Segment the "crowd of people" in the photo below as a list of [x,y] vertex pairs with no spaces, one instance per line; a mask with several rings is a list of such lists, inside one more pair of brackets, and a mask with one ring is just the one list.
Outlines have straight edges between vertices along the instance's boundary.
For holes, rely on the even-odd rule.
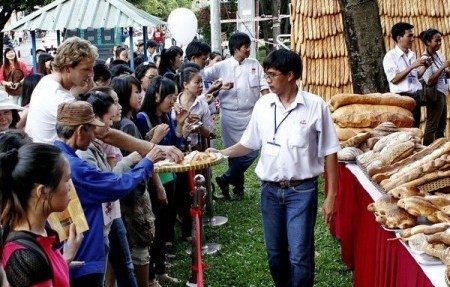
[[[0,167],[1,215],[4,276],[12,286],[50,285],[55,286],[160,286],[165,283],[180,283],[175,275],[166,273],[166,259],[175,257],[174,246],[179,240],[190,241],[192,226],[189,210],[191,199],[189,173],[154,173],[154,163],[165,158],[178,162],[183,158],[183,153],[195,150],[219,152],[229,157],[227,171],[214,178],[224,199],[239,201],[245,196],[245,172],[259,156],[255,172],[261,180],[261,211],[269,268],[276,286],[314,286],[314,231],[318,201],[318,178],[327,167],[327,195],[321,210],[324,220],[329,223],[335,215],[335,197],[337,174],[337,152],[340,148],[328,107],[321,98],[298,89],[297,83],[303,69],[299,54],[286,50],[272,51],[261,64],[250,56],[251,39],[246,33],[235,32],[228,40],[231,57],[224,59],[206,43],[194,40],[183,50],[176,46],[165,49],[158,39],[164,35],[154,35],[154,40],[138,44],[133,71],[127,46],[115,46],[113,56],[105,61],[98,60],[97,48],[85,40],[75,37],[65,39],[54,57],[45,53],[38,55],[38,73],[34,74],[20,61],[12,47],[6,48],[0,78],[5,91],[0,91]],[[411,50],[414,35],[411,23],[396,23],[391,32],[397,46],[386,54],[383,63],[391,92],[414,98],[417,104],[414,114],[415,126],[419,126],[421,101],[426,100],[427,114],[424,145],[444,135],[447,112],[446,96],[450,62],[440,53],[442,33],[433,28],[419,33],[426,49],[419,59]],[[68,208],[70,183],[75,187],[90,229],[81,235],[71,223],[69,239],[60,243],[57,235],[46,223],[48,214]],[[211,147],[215,121],[220,110],[220,134],[225,148],[219,151]],[[181,239],[175,238],[176,217],[181,220]],[[147,48],[147,59],[142,55]]]

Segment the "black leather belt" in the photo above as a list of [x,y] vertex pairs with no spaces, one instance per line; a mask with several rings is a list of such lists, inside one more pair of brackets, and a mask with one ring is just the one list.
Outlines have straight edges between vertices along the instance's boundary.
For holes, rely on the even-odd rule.
[[317,179],[317,177],[315,177],[311,178],[302,180],[285,180],[276,182],[272,181],[265,181],[265,182],[278,187],[284,189],[297,186],[303,183],[311,181]]
[[416,98],[418,96],[418,92],[413,93],[401,92],[403,93],[398,93],[399,95],[413,97],[411,98]]

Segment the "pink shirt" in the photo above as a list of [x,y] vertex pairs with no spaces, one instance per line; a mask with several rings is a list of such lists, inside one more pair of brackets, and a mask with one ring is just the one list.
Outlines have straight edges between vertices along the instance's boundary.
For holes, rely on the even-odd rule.
[[[30,72],[27,68],[26,64],[20,61],[18,61],[19,69],[23,72],[24,76],[24,79],[28,74],[29,76]],[[4,66],[3,64],[0,68],[0,82],[5,80],[4,75]]]

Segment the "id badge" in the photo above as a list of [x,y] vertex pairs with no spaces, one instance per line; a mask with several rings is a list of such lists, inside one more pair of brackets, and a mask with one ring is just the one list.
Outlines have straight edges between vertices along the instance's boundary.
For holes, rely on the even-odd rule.
[[414,80],[415,77],[411,75],[410,76],[409,74],[408,79],[409,84],[412,84]]
[[281,147],[280,145],[273,142],[267,142],[267,145],[265,146],[264,153],[266,155],[273,156],[277,156],[279,153]]

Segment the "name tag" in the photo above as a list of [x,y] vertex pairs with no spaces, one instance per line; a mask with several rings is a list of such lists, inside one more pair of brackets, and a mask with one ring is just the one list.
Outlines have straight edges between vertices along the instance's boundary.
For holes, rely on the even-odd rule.
[[265,146],[264,153],[266,155],[273,156],[277,156],[279,153],[281,147],[280,145],[273,142],[267,142],[267,145]]
[[409,84],[412,84],[414,81],[415,76],[411,75],[408,75],[408,80]]

